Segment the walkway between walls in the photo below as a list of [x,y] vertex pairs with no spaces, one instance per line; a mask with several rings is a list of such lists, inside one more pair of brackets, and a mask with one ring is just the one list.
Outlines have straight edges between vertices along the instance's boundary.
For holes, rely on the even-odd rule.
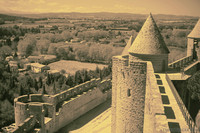
[[110,99],[105,102],[101,104],[95,108],[91,110],[82,116],[72,122],[68,125],[59,130],[57,133],[111,133],[111,99]]
[[180,133],[178,132],[185,133],[189,133],[190,131],[190,130],[180,109],[178,104],[166,79],[166,74],[155,74],[157,81],[158,86],[160,91],[161,96],[164,109],[168,122],[168,127],[169,125],[170,131],[172,133]]

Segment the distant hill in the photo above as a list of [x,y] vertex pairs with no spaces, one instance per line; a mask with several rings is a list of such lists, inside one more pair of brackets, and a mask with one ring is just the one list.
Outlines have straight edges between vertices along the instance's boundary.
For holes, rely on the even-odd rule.
[[[14,16],[7,17],[11,19],[16,17],[16,18],[20,17],[22,19],[30,19],[36,18],[34,19],[43,18],[97,18],[114,19],[146,19],[148,15],[149,14],[141,14],[123,13],[117,13],[105,12],[89,13],[72,12],[68,13],[50,13],[32,14],[8,14]],[[188,16],[173,15],[159,14],[153,14],[154,18],[157,19],[170,20],[187,19],[198,19],[198,17]]]
[[0,20],[3,21],[10,21],[23,20],[29,20],[30,21],[37,20],[40,19],[38,20],[43,19],[45,18],[36,18],[38,19],[34,18],[26,17],[22,15],[12,15],[0,14]]
[[2,14],[0,14],[0,19],[5,21],[9,21],[22,20],[22,19],[25,20],[25,19],[28,20],[31,18],[27,18],[18,16],[13,16]]

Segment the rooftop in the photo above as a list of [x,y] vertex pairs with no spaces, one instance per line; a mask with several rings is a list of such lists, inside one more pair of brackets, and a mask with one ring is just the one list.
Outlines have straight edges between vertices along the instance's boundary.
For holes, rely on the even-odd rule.
[[29,56],[28,59],[40,59],[42,57],[40,56]]
[[190,38],[200,38],[200,19],[199,19],[195,26],[188,36]]
[[41,68],[46,66],[38,63],[31,63],[31,66],[37,67]]
[[157,26],[151,14],[150,14],[140,31],[132,45],[128,51],[132,53],[141,54],[157,54],[155,55],[162,54],[168,54],[169,52],[169,51]]

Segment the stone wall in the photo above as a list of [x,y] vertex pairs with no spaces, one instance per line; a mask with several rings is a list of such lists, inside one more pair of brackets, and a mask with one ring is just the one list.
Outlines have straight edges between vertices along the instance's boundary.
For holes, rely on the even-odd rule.
[[144,127],[143,132],[148,133],[159,133],[169,131],[169,129],[166,116],[164,110],[160,93],[157,83],[153,68],[151,62],[147,62],[147,77],[146,86],[145,103],[145,108],[144,123]]
[[11,132],[17,133],[30,132],[28,131],[33,130],[35,125],[36,121],[35,117],[32,115],[26,119],[25,120],[24,122],[20,124],[17,128],[16,128]]
[[112,132],[115,133],[134,132],[138,132],[138,133],[143,131],[144,113],[145,98],[146,80],[146,62],[130,62],[128,65],[128,60],[122,57],[113,57],[113,71],[112,76],[113,74],[112,81],[113,84],[112,89],[112,125]]
[[[16,129],[21,124],[25,131],[27,126],[23,126],[25,120],[31,116],[32,115],[33,115],[37,122],[37,128],[41,128],[40,132],[54,132],[58,130],[62,127],[68,124],[80,116],[97,106],[108,99],[111,98],[111,81],[110,79],[102,81],[99,79],[92,79],[92,80],[71,88],[70,89],[60,93],[52,96],[50,95],[35,94],[31,94],[29,99],[27,95],[21,96],[15,99],[15,115]],[[59,103],[60,106],[58,112],[56,112],[56,107]]]
[[81,95],[82,93],[87,91],[92,88],[97,86],[101,81],[100,79],[91,79],[91,80],[76,86],[71,88],[67,90],[57,94],[51,97],[51,101],[48,102],[51,102],[53,104],[57,104],[68,99],[77,95]]
[[190,38],[188,38],[187,47],[187,56],[192,56],[193,52],[192,54],[193,50],[194,39]]
[[112,69],[113,73],[112,82],[112,128],[111,126],[112,133],[116,133],[135,132],[140,133],[144,132],[153,133],[159,133],[165,131],[169,131],[169,129],[166,116],[165,117],[164,109],[162,103],[161,97],[154,72],[153,66],[151,62],[137,61],[132,61],[130,57],[124,56],[114,56],[113,59],[113,64]]
[[170,69],[171,68],[175,69],[178,68],[179,69],[192,62],[193,58],[192,56],[188,56],[184,57],[171,63],[168,65]]
[[153,65],[154,71],[155,72],[165,72],[168,68],[168,54],[156,55],[147,55],[135,54],[131,54],[130,59],[131,60],[138,60],[147,61],[151,61]]
[[16,127],[18,127],[18,125],[24,122],[29,116],[28,104],[26,102],[28,101],[28,97],[26,96],[21,96],[14,100],[14,105],[15,115],[15,119]]
[[[42,110],[43,109],[43,105],[42,103],[44,102],[42,98],[43,96],[40,94],[33,94],[29,96],[29,99],[27,95],[24,95],[19,97],[14,100],[14,105],[15,115],[15,119],[16,127],[20,124],[24,122],[26,118],[27,119],[31,114],[32,112],[33,114],[37,109]],[[38,108],[36,109],[34,108]],[[41,113],[40,115],[42,115]]]
[[85,113],[89,111],[100,104],[104,102],[108,99],[111,98],[111,90],[109,90],[105,93],[103,93],[99,88],[95,88],[88,91],[89,92],[84,92],[83,94],[76,97],[77,98],[72,99],[69,101],[64,102],[61,109],[60,109],[58,113],[56,113],[55,127],[56,127],[55,131],[56,131],[65,126]]

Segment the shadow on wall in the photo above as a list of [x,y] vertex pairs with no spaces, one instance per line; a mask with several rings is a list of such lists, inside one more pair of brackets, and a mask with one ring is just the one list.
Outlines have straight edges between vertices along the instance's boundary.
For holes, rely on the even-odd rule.
[[111,99],[110,99],[105,102],[101,104],[95,108],[91,110],[82,116],[72,122],[58,131],[57,133],[67,133],[71,131],[76,130],[80,128],[84,125],[88,123],[90,121],[97,117],[99,115],[106,110],[111,107]]

